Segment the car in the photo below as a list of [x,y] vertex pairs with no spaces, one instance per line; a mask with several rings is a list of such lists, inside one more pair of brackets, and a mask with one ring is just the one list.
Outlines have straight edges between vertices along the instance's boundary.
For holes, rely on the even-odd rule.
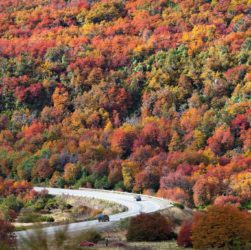
[[98,221],[101,222],[109,222],[110,220],[109,216],[108,215],[100,214],[97,216]]
[[138,201],[142,201],[141,197],[142,196],[138,195],[136,197],[135,195],[135,200]]
[[80,241],[80,246],[83,247],[91,247],[95,246],[95,243],[86,241],[82,241],[81,243]]

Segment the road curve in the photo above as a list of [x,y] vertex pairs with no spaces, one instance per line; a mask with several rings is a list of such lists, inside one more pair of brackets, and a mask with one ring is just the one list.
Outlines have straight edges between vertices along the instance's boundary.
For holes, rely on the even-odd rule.
[[[34,189],[37,191],[41,191],[45,189],[52,195],[66,195],[82,197],[95,198],[117,203],[127,207],[128,210],[124,212],[116,214],[110,216],[110,222],[100,223],[96,220],[74,223],[69,224],[68,229],[69,233],[76,233],[82,230],[93,228],[103,228],[108,227],[119,220],[137,215],[141,213],[150,213],[159,211],[172,206],[172,204],[170,201],[151,196],[142,195],[142,201],[139,202],[135,201],[135,194],[120,192],[103,190],[91,189],[81,189],[77,190],[69,189],[45,188],[35,187]],[[63,224],[58,226],[52,226],[41,229],[46,232],[48,236],[53,235],[55,231],[64,228]],[[17,238],[19,238],[33,232],[33,229],[28,229],[30,230],[16,232]]]

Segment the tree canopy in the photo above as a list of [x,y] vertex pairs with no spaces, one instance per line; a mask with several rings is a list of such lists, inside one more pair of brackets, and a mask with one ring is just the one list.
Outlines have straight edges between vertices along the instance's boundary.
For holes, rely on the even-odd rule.
[[239,206],[250,208],[251,128],[250,123],[251,71],[250,60],[251,38],[249,0],[192,1],[188,0],[102,0],[98,1],[78,0],[25,0],[0,0],[0,176],[6,179],[23,180],[34,183],[44,182],[54,187],[75,186],[117,189],[141,192],[156,192],[160,196],[191,206],[203,207],[216,202],[236,201]]

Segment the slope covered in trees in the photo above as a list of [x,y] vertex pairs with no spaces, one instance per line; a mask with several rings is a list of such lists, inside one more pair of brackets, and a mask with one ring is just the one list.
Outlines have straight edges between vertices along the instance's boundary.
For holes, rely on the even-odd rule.
[[251,123],[251,69],[250,62],[251,36],[250,0],[244,0],[146,0],[105,0],[99,1],[77,0],[0,0],[0,177],[46,184],[56,187],[72,185],[100,188],[113,188],[141,192],[157,192],[161,196],[192,206],[204,206],[214,203],[218,204],[233,203],[248,207],[251,199]]

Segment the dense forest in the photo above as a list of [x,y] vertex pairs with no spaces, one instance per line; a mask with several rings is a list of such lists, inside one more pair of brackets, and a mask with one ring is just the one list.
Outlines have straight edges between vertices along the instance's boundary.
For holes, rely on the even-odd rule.
[[0,0],[0,195],[7,194],[14,188],[17,194],[30,187],[28,183],[60,187],[68,186],[113,189],[155,194],[192,207],[204,207],[210,204],[234,204],[251,209],[251,35],[250,0],[60,0]]

